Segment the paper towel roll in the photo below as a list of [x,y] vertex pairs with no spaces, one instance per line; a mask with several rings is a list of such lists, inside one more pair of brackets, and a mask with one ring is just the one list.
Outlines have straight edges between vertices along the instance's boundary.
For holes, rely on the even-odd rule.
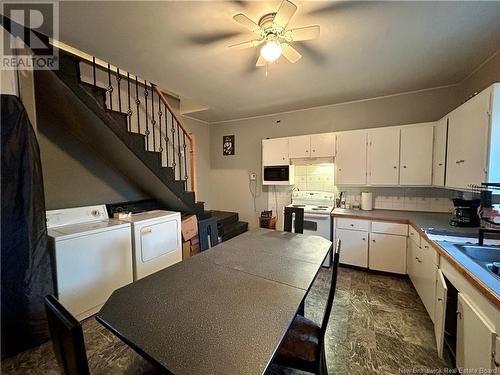
[[362,192],[361,195],[361,209],[364,210],[368,211],[373,210],[373,197],[371,192]]

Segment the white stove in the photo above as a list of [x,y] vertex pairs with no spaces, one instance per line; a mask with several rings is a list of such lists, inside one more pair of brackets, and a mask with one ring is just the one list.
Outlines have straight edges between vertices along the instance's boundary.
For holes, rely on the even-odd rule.
[[292,202],[288,207],[300,207],[304,208],[304,213],[317,214],[330,215],[330,214],[334,207],[335,198],[334,193],[330,192],[312,191],[292,191]]
[[[334,193],[330,192],[312,191],[292,191],[292,203],[287,207],[299,207],[304,208],[304,234],[311,234],[323,237],[331,241],[332,239],[330,214],[334,207],[335,197]],[[322,266],[329,267],[331,264],[331,255],[329,253]]]

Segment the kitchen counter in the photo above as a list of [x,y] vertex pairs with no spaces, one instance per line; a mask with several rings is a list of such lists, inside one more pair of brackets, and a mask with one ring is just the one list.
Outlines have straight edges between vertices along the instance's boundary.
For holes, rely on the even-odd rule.
[[441,241],[437,242],[432,239],[434,235],[456,237],[466,237],[474,239],[473,243],[477,243],[478,228],[456,227],[450,226],[449,221],[452,215],[445,213],[434,213],[407,211],[377,210],[367,211],[335,208],[331,214],[334,217],[344,217],[348,218],[396,222],[410,225],[433,246],[436,250],[442,256],[452,265],[488,299],[498,308],[500,308],[499,280],[482,269],[471,259],[466,256],[458,254],[458,250],[454,251],[450,246]]

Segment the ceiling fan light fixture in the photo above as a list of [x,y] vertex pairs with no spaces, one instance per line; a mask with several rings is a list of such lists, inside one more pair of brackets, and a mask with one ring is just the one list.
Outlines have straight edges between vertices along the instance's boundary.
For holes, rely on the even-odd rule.
[[273,62],[275,61],[281,56],[282,52],[282,47],[278,41],[272,40],[271,41],[267,41],[265,45],[261,48],[260,53],[263,58],[267,61],[269,62]]

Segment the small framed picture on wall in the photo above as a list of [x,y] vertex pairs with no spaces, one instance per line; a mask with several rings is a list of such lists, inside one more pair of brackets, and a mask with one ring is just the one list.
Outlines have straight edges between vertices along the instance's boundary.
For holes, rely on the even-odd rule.
[[223,155],[226,156],[235,155],[235,136],[233,135],[225,135],[227,136],[223,136]]

